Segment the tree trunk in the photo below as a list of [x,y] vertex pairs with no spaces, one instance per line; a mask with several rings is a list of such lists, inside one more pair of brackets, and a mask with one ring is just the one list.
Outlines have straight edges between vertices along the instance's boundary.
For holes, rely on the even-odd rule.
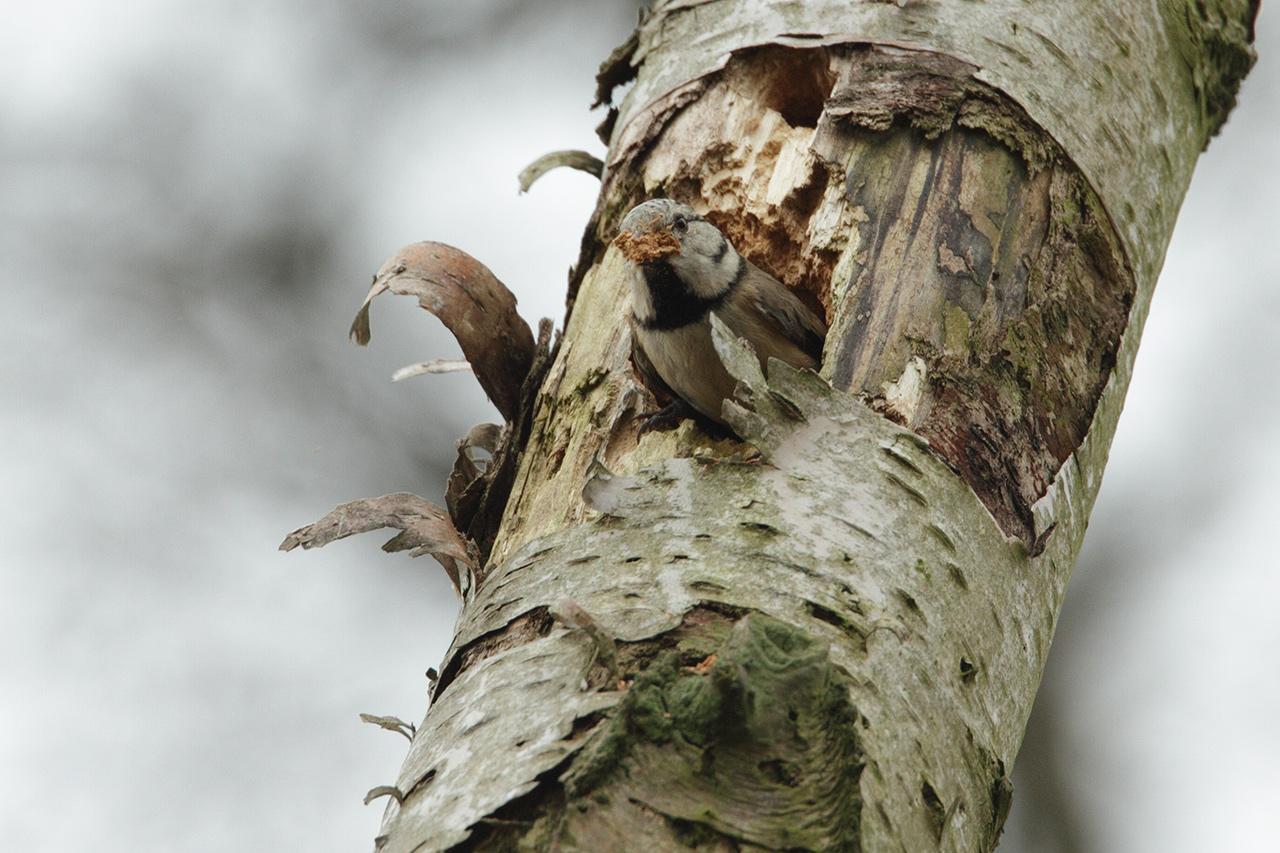
[[[1010,806],[1009,778],[1123,400],[1153,286],[1196,156],[1225,119],[1250,62],[1254,3],[1241,0],[1088,3],[673,0],[659,3],[601,70],[601,98],[634,76],[634,87],[602,128],[610,141],[601,194],[570,286],[568,326],[540,392],[500,525],[481,541],[488,558],[468,594],[426,718],[414,737],[377,840],[380,851],[467,849],[647,850],[690,849],[991,850]],[[821,377],[772,362],[765,376],[739,341],[718,332],[720,355],[741,385],[725,414],[745,442],[709,439],[692,424],[637,440],[637,424],[655,401],[631,367],[623,260],[608,245],[622,214],[640,200],[666,193],[706,213],[748,258],[795,289],[831,322]]]

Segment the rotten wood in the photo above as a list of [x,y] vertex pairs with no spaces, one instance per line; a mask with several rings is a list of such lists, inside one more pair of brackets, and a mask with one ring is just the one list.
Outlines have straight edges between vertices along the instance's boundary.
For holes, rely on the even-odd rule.
[[1006,531],[1032,546],[1038,534],[1031,507],[1046,494],[1059,469],[1083,442],[1112,369],[1134,296],[1135,280],[1098,197],[1056,144],[1042,136],[1018,108],[995,99],[972,79],[975,69],[947,57],[860,49],[846,55],[828,119],[819,127],[813,150],[848,182],[848,200],[857,221],[858,253],[832,282],[841,307],[826,372],[835,386],[861,391],[875,407],[924,436],[971,485]]

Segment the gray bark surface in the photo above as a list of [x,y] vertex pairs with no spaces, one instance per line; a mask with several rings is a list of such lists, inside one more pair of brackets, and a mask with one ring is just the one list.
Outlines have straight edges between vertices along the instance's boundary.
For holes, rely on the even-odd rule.
[[[600,201],[571,284],[567,330],[541,388],[495,539],[465,596],[456,635],[385,812],[378,850],[615,849],[991,850],[1010,804],[1009,779],[1123,400],[1154,281],[1196,156],[1224,120],[1249,63],[1253,4],[1241,2],[1024,3],[675,0],[658,4],[602,70],[602,96],[635,73],[635,84],[606,124],[611,136]],[[654,400],[630,366],[624,262],[608,245],[621,215],[640,199],[664,193],[690,203],[722,227],[743,254],[796,290],[831,321],[821,376],[771,362],[767,372],[720,326],[716,349],[740,386],[724,415],[746,443],[710,439],[692,426],[637,438],[638,421]]]

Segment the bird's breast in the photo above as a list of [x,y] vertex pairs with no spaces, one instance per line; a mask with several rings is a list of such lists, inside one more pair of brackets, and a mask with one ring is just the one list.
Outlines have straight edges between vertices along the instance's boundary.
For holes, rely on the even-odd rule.
[[688,323],[677,328],[667,329],[636,325],[637,341],[659,375],[674,392],[705,416],[718,423],[723,423],[721,412],[723,400],[732,394],[735,383],[720,361],[714,349],[708,320],[704,317],[700,321]]

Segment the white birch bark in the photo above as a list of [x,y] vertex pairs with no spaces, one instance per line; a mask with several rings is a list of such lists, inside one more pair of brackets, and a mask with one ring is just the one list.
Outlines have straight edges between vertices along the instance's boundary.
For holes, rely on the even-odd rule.
[[[1152,289],[1196,156],[1225,118],[1250,59],[1252,4],[1245,2],[763,2],[759,0],[675,0],[659,3],[603,77],[638,76],[614,120],[600,205],[585,238],[565,336],[537,400],[533,426],[488,562],[465,601],[432,706],[416,733],[384,818],[378,849],[742,849],[991,850],[1009,805],[1009,778],[1123,400]],[[821,378],[773,362],[766,378],[738,343],[721,334],[721,355],[742,386],[727,415],[747,443],[709,440],[691,425],[636,441],[637,418],[653,401],[629,366],[624,267],[606,241],[630,204],[662,191],[694,204],[722,225],[742,251],[825,310],[832,326]]]

